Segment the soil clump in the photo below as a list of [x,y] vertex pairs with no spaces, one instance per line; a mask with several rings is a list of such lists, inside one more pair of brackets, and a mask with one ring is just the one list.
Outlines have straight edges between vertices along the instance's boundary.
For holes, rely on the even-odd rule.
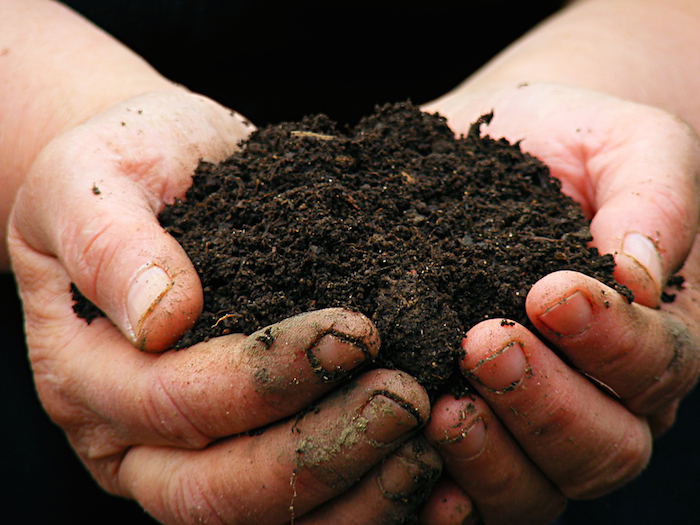
[[464,137],[456,138],[443,117],[424,113],[409,103],[383,106],[344,133],[323,114],[268,127],[255,132],[237,153],[218,165],[201,163],[184,200],[164,209],[159,220],[186,250],[199,274],[204,292],[204,310],[194,328],[178,343],[182,348],[212,337],[238,332],[249,333],[293,315],[314,309],[339,306],[363,312],[375,322],[383,340],[376,366],[406,370],[431,392],[462,388],[455,377],[455,359],[461,355],[460,340],[470,327],[487,318],[507,318],[531,327],[523,309],[527,291],[538,279],[551,272],[566,269],[582,272],[624,292],[612,279],[613,258],[587,246],[591,239],[587,222],[576,203],[564,195],[544,164],[507,142],[480,135],[492,116],[482,117]]

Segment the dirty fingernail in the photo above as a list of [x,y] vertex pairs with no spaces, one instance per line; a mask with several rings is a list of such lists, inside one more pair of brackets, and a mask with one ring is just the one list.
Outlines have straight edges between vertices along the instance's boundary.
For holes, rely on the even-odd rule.
[[460,426],[452,427],[446,432],[445,439],[440,443],[441,449],[451,455],[461,459],[470,459],[479,455],[485,447],[486,441],[486,425],[482,419],[478,418],[469,425],[465,427]]
[[653,241],[648,237],[642,234],[635,232],[630,232],[625,236],[622,246],[622,253],[632,258],[637,264],[643,268],[659,289],[662,277],[662,266],[660,256]]
[[404,458],[397,456],[390,456],[381,466],[378,480],[383,494],[390,499],[407,495],[414,491],[416,488],[414,480],[420,471],[419,466],[412,462],[408,461]]
[[351,340],[340,334],[329,333],[325,335],[314,345],[310,348],[307,354],[314,373],[325,381],[333,381],[343,377],[371,357],[369,350],[361,342]]
[[173,280],[163,269],[157,266],[150,266],[137,275],[128,292],[127,299],[127,313],[133,339],[135,340],[139,338],[144,322],[159,302],[173,286]]
[[578,335],[587,329],[590,325],[593,318],[593,311],[592,306],[586,295],[579,291],[576,292],[546,309],[545,313],[539,316],[539,320],[553,332],[559,335],[566,336]]
[[366,436],[375,443],[384,444],[392,443],[421,424],[418,414],[412,406],[389,398],[381,394],[375,394],[367,403],[360,414],[366,421]]
[[503,348],[495,352],[489,356],[479,361],[475,367],[467,373],[473,377],[483,386],[491,390],[498,392],[505,392],[513,389],[521,382],[525,374],[527,366],[527,361],[522,347],[518,343],[512,342]]
[[429,487],[437,478],[441,471],[442,463],[437,453],[420,439],[415,443],[408,443],[396,452],[385,459],[380,468],[377,480],[381,491],[385,498],[394,501],[404,500],[418,489]]

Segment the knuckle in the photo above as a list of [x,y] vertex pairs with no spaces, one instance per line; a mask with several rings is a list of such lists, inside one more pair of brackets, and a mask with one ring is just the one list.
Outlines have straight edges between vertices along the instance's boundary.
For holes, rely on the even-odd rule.
[[603,457],[598,461],[588,459],[579,471],[569,473],[566,477],[568,481],[560,485],[560,491],[569,498],[576,499],[590,499],[604,495],[625,484],[637,476],[648,464],[651,454],[651,437],[645,424],[628,429],[621,439],[609,445],[602,451]]
[[[173,518],[175,522],[185,524],[206,523],[214,525],[222,525],[227,524],[234,525],[250,523],[242,520],[237,516],[229,516],[224,507],[223,498],[216,497],[207,481],[198,476],[188,476],[180,475],[175,477],[166,485],[162,498],[165,514]],[[224,514],[233,519],[223,519]],[[229,496],[227,503],[232,506]],[[218,501],[218,505],[212,503]]]
[[154,375],[142,408],[147,425],[166,443],[190,449],[202,449],[211,442],[211,438],[201,431],[201,422],[196,421],[198,417],[189,410],[187,402],[178,395],[174,395],[171,391],[182,392],[180,388],[171,389],[169,385],[173,384],[174,380],[159,373]]
[[637,395],[626,400],[624,405],[633,412],[638,414],[647,415],[655,414],[664,407],[682,398],[690,392],[697,382],[700,371],[700,350],[696,341],[681,322],[671,318],[665,327],[661,327],[665,335],[661,345],[668,350],[656,354],[666,355],[666,362],[659,372],[652,375],[644,385],[646,389]]
[[[65,229],[64,238],[62,242],[65,252],[64,257],[74,264],[75,275],[81,277],[81,286],[83,292],[95,297],[97,293],[98,278],[103,268],[111,262],[121,250],[122,244],[120,240],[122,236],[118,232],[118,228],[113,222],[105,220],[105,216],[98,218],[94,218],[80,224]],[[117,234],[111,235],[116,230]]]
[[[621,323],[618,331],[605,335],[608,337],[602,352],[591,352],[592,355],[587,355],[585,365],[581,367],[587,372],[603,382],[607,382],[609,378],[613,378],[628,370],[630,366],[630,357],[635,349],[641,354],[640,343],[638,340],[638,322],[634,321],[626,323]],[[641,345],[646,344],[641,341]]]
[[92,460],[102,460],[111,456],[122,454],[128,444],[109,418],[104,416],[85,396],[85,381],[75,376],[73,367],[62,362],[57,357],[37,356],[35,351],[30,351],[30,355],[35,384],[42,406],[51,420],[65,432],[72,446],[85,463]]
[[671,375],[676,376],[677,380],[673,382],[676,386],[675,397],[684,396],[693,388],[697,381],[700,370],[700,349],[697,342],[680,322],[674,321],[669,334],[671,338],[671,345],[673,352],[671,359],[665,371]]

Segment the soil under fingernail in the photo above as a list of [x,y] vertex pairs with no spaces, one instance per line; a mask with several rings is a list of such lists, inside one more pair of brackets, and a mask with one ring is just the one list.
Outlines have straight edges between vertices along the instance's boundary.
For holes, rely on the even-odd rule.
[[521,382],[525,375],[528,368],[528,363],[522,347],[518,342],[511,342],[506,346],[483,359],[479,360],[477,364],[468,372],[474,378],[483,386],[489,390],[497,392],[504,392],[512,390]]
[[407,502],[411,501],[416,506],[426,497],[434,483],[440,475],[442,462],[438,454],[421,438],[415,438],[406,443],[396,452],[385,459],[380,468],[377,482],[385,498],[394,501]]
[[662,263],[656,245],[649,237],[637,232],[630,232],[623,238],[622,251],[623,254],[633,259],[647,274],[657,287],[661,287]]
[[446,433],[445,438],[441,443],[442,449],[455,456],[461,459],[469,459],[478,456],[482,451],[486,443],[486,426],[482,418],[478,418],[468,426],[464,427],[460,426],[455,428],[450,428]]
[[576,292],[560,301],[546,310],[539,318],[542,323],[554,333],[561,336],[573,336],[578,335],[585,331],[591,324],[593,317],[593,311],[591,303],[582,291],[576,291]]
[[358,341],[352,341],[340,334],[327,333],[310,348],[307,354],[314,373],[325,381],[332,381],[340,379],[346,376],[353,370],[371,358],[371,353]]
[[367,438],[378,444],[390,444],[418,427],[420,423],[416,416],[395,400],[380,394],[375,394],[367,403],[362,410],[361,415],[366,421],[366,434]]

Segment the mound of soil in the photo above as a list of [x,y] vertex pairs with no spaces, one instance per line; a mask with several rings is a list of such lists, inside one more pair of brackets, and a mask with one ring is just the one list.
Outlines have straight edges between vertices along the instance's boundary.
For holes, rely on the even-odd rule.
[[483,319],[504,317],[530,326],[524,311],[524,299],[531,285],[550,272],[567,269],[586,273],[613,287],[613,258],[586,246],[592,237],[577,204],[564,195],[544,164],[503,140],[495,141],[479,132],[492,116],[484,117],[474,124],[466,137],[456,138],[442,117],[423,113],[409,103],[383,106],[348,132],[342,132],[323,114],[255,131],[240,151],[219,165],[201,163],[184,200],[164,209],[160,216],[161,225],[181,243],[199,273],[204,291],[204,310],[195,327],[178,343],[181,348],[209,338],[236,332],[249,333],[297,313],[337,305],[362,312],[375,322],[383,341],[376,365],[408,371],[433,394],[455,379],[455,360],[461,353],[460,342],[466,330]]

